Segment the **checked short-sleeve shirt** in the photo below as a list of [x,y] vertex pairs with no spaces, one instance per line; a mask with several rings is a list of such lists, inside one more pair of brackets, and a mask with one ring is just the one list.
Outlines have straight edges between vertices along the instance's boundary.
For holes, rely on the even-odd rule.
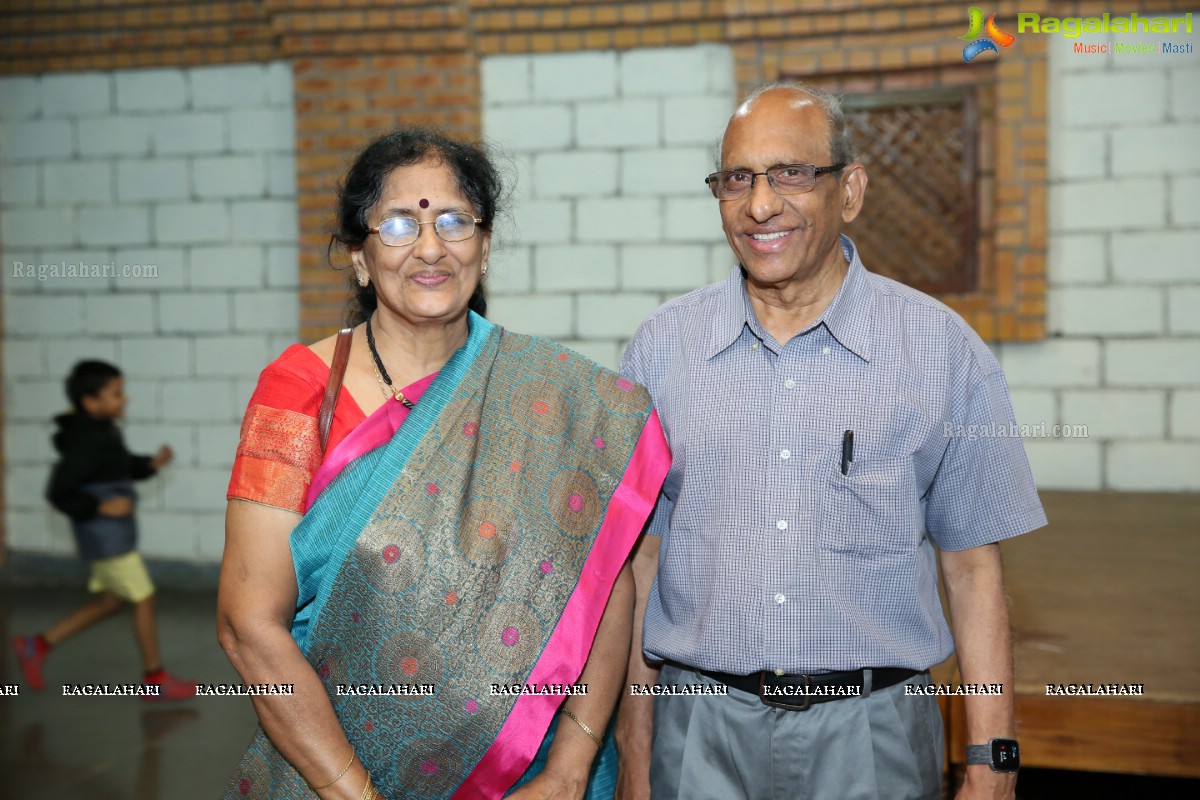
[[[850,238],[842,237],[842,247],[850,266],[843,286],[820,320],[782,346],[756,320],[737,267],[727,281],[701,288],[664,305],[638,329],[623,358],[622,372],[650,389],[674,459],[648,531],[662,536],[657,579],[650,593],[644,628],[646,656],[736,674],[778,669],[798,673],[877,667],[928,668],[950,655],[954,645],[939,602],[934,544],[949,551],[974,547],[1032,531],[1046,522],[1014,420],[1006,384],[997,360],[963,319],[936,299],[865,269]],[[853,430],[853,460],[846,475],[840,470],[843,435]]]

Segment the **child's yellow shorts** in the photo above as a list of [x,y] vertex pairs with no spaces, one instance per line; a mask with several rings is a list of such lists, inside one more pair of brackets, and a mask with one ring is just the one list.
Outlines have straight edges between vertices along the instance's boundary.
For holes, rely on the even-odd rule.
[[88,588],[93,593],[107,591],[131,603],[137,603],[155,594],[155,589],[140,553],[133,551],[120,556],[91,562],[91,571]]

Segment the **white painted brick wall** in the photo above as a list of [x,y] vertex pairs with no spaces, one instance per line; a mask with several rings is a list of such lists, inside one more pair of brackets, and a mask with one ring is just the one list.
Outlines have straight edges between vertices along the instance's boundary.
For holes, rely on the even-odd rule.
[[1200,313],[1200,151],[1195,144],[1200,137],[1200,55],[1162,55],[1149,59],[1116,55],[1100,58],[1071,53],[1072,40],[1050,37],[1050,124],[1049,157],[1050,188],[1048,290],[1050,340],[1034,344],[1006,344],[999,348],[1016,404],[1058,411],[1057,423],[1088,426],[1088,439],[1027,439],[1027,447],[1038,485],[1045,488],[1192,491],[1200,489],[1200,399]]
[[666,98],[658,100],[636,99],[604,102],[580,103],[577,107],[577,145],[584,147],[612,147],[623,148],[656,146],[661,140],[661,107]]
[[617,250],[616,245],[567,245],[563,246],[545,246],[537,248],[534,266],[535,286],[538,291],[555,292],[576,289],[603,290],[614,290],[618,287]]
[[[137,452],[152,452],[163,442],[173,446],[177,460],[163,475],[142,486],[142,549],[151,556],[212,562],[222,548],[224,496],[244,405],[262,367],[298,335],[294,117],[290,66],[276,63],[178,69],[130,70],[0,78],[0,239],[4,247],[5,358],[4,373],[8,545],[19,550],[66,554],[74,550],[64,517],[47,509],[39,494],[52,463],[49,417],[67,408],[61,380],[78,359],[101,358],[122,367],[130,400],[124,425],[127,441]],[[25,278],[12,275],[12,264],[109,263],[116,273],[92,278]],[[11,501],[15,495],[32,499],[19,509]]]
[[80,154],[84,157],[98,157],[122,155],[127,156],[141,156],[150,154],[150,125],[140,116],[107,116],[77,120]]
[[1132,491],[1200,491],[1200,443],[1190,443],[1166,441],[1119,442],[1112,445],[1108,456],[1108,481],[1113,489]]
[[662,302],[708,282],[714,246],[725,250],[723,277],[732,263],[720,226],[718,210],[702,180],[712,169],[712,146],[734,106],[733,52],[723,44],[691,47],[484,58],[481,63],[484,137],[516,155],[517,188],[512,225],[499,228],[490,275],[490,317],[512,329],[549,336],[611,368],[639,323]]
[[[7,247],[20,248],[33,248],[51,245],[71,245],[75,243],[74,226],[74,212],[68,207],[49,207],[47,208],[16,208],[5,210],[0,220],[0,237]],[[6,270],[12,265],[6,265]]]
[[39,168],[35,165],[14,165],[0,173],[0,202],[4,203],[6,207],[25,205],[37,205],[41,198]]
[[1115,386],[1156,386],[1161,387],[1184,386],[1200,386],[1200,338],[1159,338],[1148,340],[1111,340],[1105,343],[1105,372],[1108,383]]
[[1036,485],[1045,488],[1092,491],[1103,488],[1102,460],[1102,445],[1097,441],[1055,441],[1048,439],[1026,439],[1024,443]]
[[528,56],[496,56],[484,60],[481,66],[481,79],[484,95],[495,105],[510,103],[529,103],[532,98],[532,59]]
[[640,294],[630,293],[615,294],[584,294],[579,296],[578,330],[581,337],[588,338],[608,338],[615,339],[626,337],[660,305],[658,295],[649,293]]
[[1058,424],[1058,416],[1056,408],[1056,397],[1054,391],[1042,390],[1027,390],[1018,389],[1009,391],[1016,421],[1021,425],[1037,425],[1044,424],[1048,426]]
[[520,152],[530,152],[548,149],[559,149],[569,147],[573,134],[573,116],[571,107],[560,105],[505,106],[486,110],[485,131],[486,136],[505,148]]
[[1171,334],[1182,335],[1195,335],[1200,334],[1200,286],[1190,286],[1176,287],[1169,292],[1168,327]]
[[631,245],[621,248],[621,285],[628,289],[651,290],[682,293],[707,283],[707,249],[699,245],[656,245]]
[[72,153],[72,130],[70,122],[60,119],[26,120],[6,122],[0,125],[0,155],[5,161],[18,162],[70,157]]
[[734,90],[732,50],[724,45],[700,45],[691,47],[632,50],[622,55],[620,71],[622,93],[628,96],[650,95],[656,97],[673,97],[683,95],[731,95]]
[[114,206],[110,207],[83,207],[78,210],[78,239],[81,244],[96,246],[109,245],[142,245],[151,242],[149,209],[144,206]]
[[1106,286],[1102,287],[1065,287],[1057,290],[1050,296],[1051,332],[1068,335],[1158,334],[1164,331],[1164,296],[1161,289],[1140,287]]
[[194,163],[194,183],[196,195],[201,198],[235,198],[262,197],[267,183],[266,161],[263,156],[221,156],[209,158],[197,159]]
[[509,234],[509,240],[524,245],[551,244],[564,244],[572,240],[572,204],[567,202],[543,200],[523,199],[513,211],[514,230],[504,232]]
[[614,97],[617,93],[617,69],[618,55],[613,52],[579,52],[543,55],[532,59],[533,71],[533,96],[536,102],[561,102]]
[[191,245],[220,243],[233,240],[230,234],[230,210],[227,203],[213,202],[197,202],[193,203],[165,203],[154,206],[155,238],[158,243]]
[[574,335],[575,323],[574,298],[567,294],[540,294],[528,294],[494,295],[489,301],[489,318],[517,332],[563,340]]
[[32,117],[38,114],[41,108],[42,95],[38,78],[21,76],[8,78],[0,82],[0,114],[6,119],[19,119]]
[[1170,433],[1172,439],[1181,440],[1200,440],[1200,390],[1181,390],[1174,393],[1171,406]]
[[620,174],[618,155],[614,152],[586,151],[546,152],[535,157],[533,165],[533,194],[542,198],[567,197],[611,196],[616,193]]
[[1050,189],[1050,215],[1058,219],[1061,231],[1120,230],[1159,228],[1164,224],[1166,201],[1164,177],[1139,178],[1084,181],[1052,185]]
[[164,200],[186,200],[190,195],[188,172],[190,164],[184,159],[147,159],[117,162],[117,197],[121,202],[130,203]]
[[532,291],[533,284],[532,275],[532,247],[515,245],[511,240],[499,240],[494,236],[489,258],[489,268],[488,283],[490,296],[521,294],[527,294]]
[[1200,177],[1190,176],[1175,177],[1172,183],[1171,208],[1171,221],[1178,225],[1195,225],[1200,222]]
[[1110,439],[1159,439],[1165,434],[1166,393],[1162,391],[1135,391],[1106,389],[1088,392],[1068,391],[1062,392],[1062,420],[1064,425],[1087,425],[1089,438]]
[[259,108],[268,102],[269,83],[258,65],[225,65],[199,68],[189,71],[192,107],[198,109],[211,109],[219,111],[240,107]]
[[187,78],[185,71],[172,69],[120,70],[115,73],[117,110],[124,112],[146,112],[181,110],[188,106]]
[[[1117,65],[1118,69],[1098,74],[1062,74],[1057,77],[1059,88],[1050,95],[1061,99],[1061,119],[1071,126],[1084,128],[1094,125],[1107,125],[1118,126],[1135,120],[1156,122],[1165,118],[1167,91],[1167,70],[1146,70],[1121,66],[1134,59],[1124,59]],[[1070,41],[1052,41],[1051,59],[1087,58],[1061,50],[1062,45],[1070,46]]]
[[621,184],[623,194],[627,196],[658,195],[672,195],[695,196],[699,189],[707,190],[702,178],[711,171],[711,153],[702,147],[677,147],[668,149],[646,150],[631,150],[623,153],[621,169]]
[[47,162],[42,165],[43,196],[47,204],[54,205],[76,202],[85,202],[97,204],[106,204],[114,199],[111,164],[103,161],[70,161],[68,162]]
[[1107,254],[1108,240],[1104,234],[1057,234],[1050,239],[1047,268],[1049,283],[1055,285],[1099,284],[1107,281]]
[[662,240],[661,202],[657,199],[629,198],[615,198],[593,199],[589,198],[578,201],[577,239],[583,242],[653,242]]
[[1131,233],[1113,233],[1111,239],[1114,278],[1125,283],[1158,283],[1179,284],[1197,281],[1200,255],[1200,227],[1189,230],[1173,230]]

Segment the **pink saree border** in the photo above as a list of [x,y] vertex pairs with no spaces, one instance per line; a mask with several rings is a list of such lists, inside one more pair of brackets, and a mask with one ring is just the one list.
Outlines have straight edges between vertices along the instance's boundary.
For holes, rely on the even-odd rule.
[[[351,461],[389,441],[407,417],[410,410],[399,402],[387,401],[343,439],[333,451],[326,456],[313,478],[305,502],[304,513],[307,513],[322,491]],[[405,396],[415,404],[438,375],[433,373],[401,389]]]
[[[655,503],[672,459],[655,410],[651,411],[624,475],[613,495],[589,557],[584,564],[579,581],[527,682],[531,685],[574,683],[583,669],[613,586]],[[453,795],[451,800],[494,800],[503,796],[525,771],[541,745],[551,720],[565,697],[522,695],[516,702],[495,740],[473,771]]]

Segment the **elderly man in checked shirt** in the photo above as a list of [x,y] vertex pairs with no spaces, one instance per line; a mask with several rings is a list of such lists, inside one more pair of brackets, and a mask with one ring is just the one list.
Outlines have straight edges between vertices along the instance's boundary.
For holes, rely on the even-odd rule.
[[[708,178],[737,264],[726,281],[702,288],[664,305],[640,327],[623,358],[623,373],[650,388],[675,460],[635,560],[639,615],[630,662],[630,684],[727,687],[727,695],[625,696],[616,729],[623,772],[618,797],[661,800],[898,800],[939,797],[944,736],[935,698],[905,688],[929,684],[928,669],[957,651],[963,684],[1003,684],[1003,695],[966,697],[968,740],[973,746],[1013,738],[1012,653],[998,541],[1042,527],[1045,519],[1020,439],[955,436],[963,430],[1007,429],[1014,416],[999,363],[958,314],[923,293],[867,271],[843,229],[862,209],[868,174],[854,159],[837,99],[812,87],[776,84],[756,91],[734,112],[722,139],[720,170]],[[986,763],[969,765],[959,798],[1013,798],[1017,776]],[[939,552],[954,632],[944,619],[936,585]]]

